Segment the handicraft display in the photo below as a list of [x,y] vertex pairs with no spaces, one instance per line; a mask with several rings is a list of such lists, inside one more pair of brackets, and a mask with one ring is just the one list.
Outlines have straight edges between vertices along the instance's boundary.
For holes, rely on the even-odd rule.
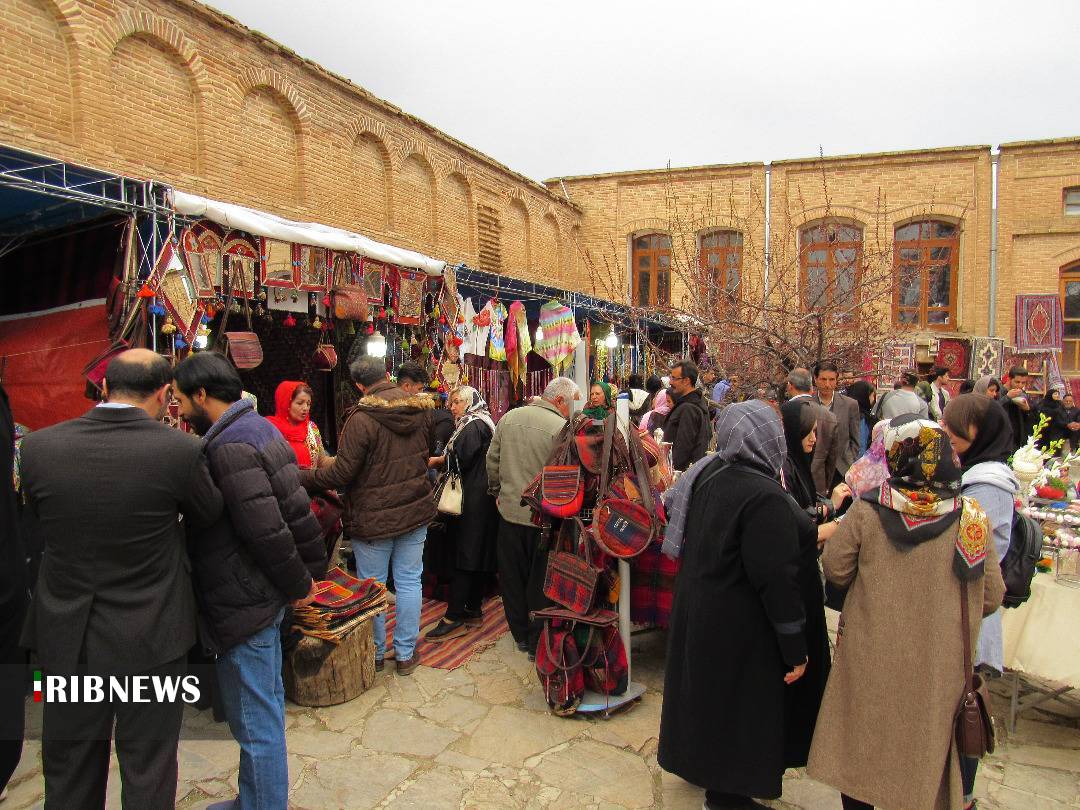
[[1057,295],[1017,295],[1015,300],[1016,348],[1018,352],[1026,352],[1063,350],[1063,323],[1060,303]]
[[175,240],[170,239],[163,245],[147,283],[150,288],[155,291],[172,317],[181,336],[189,343],[193,340],[203,315],[203,308],[199,305],[198,294],[187,269],[181,259],[179,246]]
[[405,268],[399,268],[397,272],[398,287],[396,313],[396,320],[399,324],[415,326],[420,324],[423,313],[423,306],[424,288],[428,277],[423,271]]
[[222,241],[216,232],[198,223],[183,230],[181,237],[181,246],[184,260],[189,270],[197,295],[202,298],[213,297],[216,287],[220,287],[222,274]]
[[990,337],[978,337],[973,339],[972,361],[971,368],[971,377],[976,380],[984,376],[990,376],[999,380],[1003,372],[1004,349],[1004,340]]
[[235,294],[251,299],[255,297],[256,277],[260,254],[254,241],[235,231],[228,235],[223,245],[223,277],[227,274],[232,280],[231,285]]
[[327,290],[327,282],[330,259],[330,252],[325,248],[298,244],[295,248],[297,270],[296,281],[300,290],[312,292],[321,292]]
[[268,287],[294,287],[294,276],[293,247],[290,243],[264,238],[261,239],[262,255],[260,281]]

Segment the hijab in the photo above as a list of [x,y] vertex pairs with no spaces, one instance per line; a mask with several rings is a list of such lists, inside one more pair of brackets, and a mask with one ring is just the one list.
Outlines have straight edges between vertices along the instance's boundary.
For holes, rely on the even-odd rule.
[[1012,429],[1008,416],[1001,404],[984,396],[970,394],[959,396],[950,402],[946,409],[946,423],[953,429],[949,417],[955,417],[959,411],[962,420],[968,423],[961,432],[966,436],[970,425],[975,426],[975,437],[968,449],[959,456],[962,471],[966,472],[978,464],[988,462],[1006,463],[1014,450]]
[[988,390],[991,385],[996,385],[1000,395],[1002,388],[1002,386],[999,380],[989,374],[981,377],[975,384],[972,392],[984,395],[988,395]]
[[889,468],[885,457],[884,440],[884,430],[888,424],[888,420],[880,420],[874,426],[871,432],[870,445],[866,452],[852,464],[845,476],[845,481],[856,498],[861,497],[864,492],[877,489],[890,477]]
[[584,414],[594,419],[601,420],[605,419],[610,412],[613,406],[613,387],[609,384],[603,381],[596,381],[593,385],[600,387],[604,394],[605,400],[602,406],[589,407],[583,410]]
[[455,441],[467,425],[475,421],[483,421],[494,433],[495,425],[489,411],[487,403],[476,389],[470,386],[461,386],[455,390],[454,394],[465,401],[466,407],[461,417],[457,419],[454,431],[446,445],[446,452],[451,449]]
[[745,402],[730,404],[722,410],[716,424],[717,454],[726,464],[743,464],[764,473],[773,478],[779,478],[786,453],[786,441],[780,418],[771,406],[758,400],[750,400]]
[[312,465],[311,452],[308,445],[308,436],[310,424],[310,416],[299,422],[294,422],[289,415],[291,405],[301,387],[307,387],[303,381],[282,381],[275,390],[275,413],[265,418],[275,426],[292,448],[296,456],[298,465],[302,469],[309,469]]
[[959,520],[960,525],[956,535],[952,569],[959,578],[969,580],[981,575],[990,535],[989,521],[975,500],[961,497],[961,470],[946,434],[937,424],[912,414],[905,414],[890,420],[884,431],[883,440],[890,477],[877,489],[864,493],[862,498],[875,506],[886,535],[897,547],[905,548],[936,538]]
[[786,481],[787,489],[803,509],[814,506],[817,499],[811,468],[812,454],[803,449],[802,442],[815,426],[818,416],[815,404],[805,398],[786,402],[780,409],[786,445],[787,462],[784,466],[785,472],[791,471],[791,475]]
[[642,417],[641,422],[642,429],[649,430],[653,430],[653,415],[665,416],[669,414],[672,408],[672,404],[670,396],[667,389],[662,389],[656,393],[653,402],[653,408]]

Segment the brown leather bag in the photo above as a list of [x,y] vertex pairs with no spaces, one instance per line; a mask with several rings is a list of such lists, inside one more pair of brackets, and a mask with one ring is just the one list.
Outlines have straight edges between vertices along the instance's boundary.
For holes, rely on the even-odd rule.
[[[220,336],[216,342],[215,349],[229,358],[239,370],[249,370],[257,367],[263,362],[263,352],[258,335],[253,331],[251,316],[250,303],[246,294],[241,293],[248,331],[227,331],[227,325],[234,296],[234,276],[230,273],[228,286],[229,290],[224,309],[220,331]],[[243,287],[243,277],[240,283]]]
[[955,730],[958,753],[963,756],[981,758],[995,750],[995,730],[988,688],[981,676],[972,671],[967,582],[961,581],[962,642],[964,651],[965,685],[964,695],[955,717]]
[[318,370],[326,372],[331,372],[339,363],[336,347],[332,344],[319,344],[314,352],[312,360],[314,367]]
[[344,320],[366,321],[369,314],[369,307],[366,294],[362,285],[353,283],[348,262],[335,262],[332,289],[332,298],[333,302],[332,313],[335,319]]

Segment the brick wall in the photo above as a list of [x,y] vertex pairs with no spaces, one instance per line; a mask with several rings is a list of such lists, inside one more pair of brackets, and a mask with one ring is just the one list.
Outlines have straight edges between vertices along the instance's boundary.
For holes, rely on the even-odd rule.
[[214,10],[190,0],[7,0],[0,5],[0,142],[100,168],[163,181],[190,192],[258,208],[289,217],[355,229],[376,239],[478,267],[477,205],[484,204],[503,225],[495,253],[511,260],[492,269],[563,286],[572,284],[571,246],[581,213],[555,193]]

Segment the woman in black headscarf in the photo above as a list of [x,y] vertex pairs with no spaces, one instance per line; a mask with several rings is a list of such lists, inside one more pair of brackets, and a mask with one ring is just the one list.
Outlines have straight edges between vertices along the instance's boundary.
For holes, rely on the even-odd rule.
[[1070,417],[1063,404],[1061,390],[1052,387],[1047,392],[1039,406],[1038,410],[1040,415],[1045,415],[1049,421],[1042,433],[1037,445],[1042,449],[1048,449],[1051,444],[1056,441],[1060,442],[1054,455],[1061,455],[1065,441],[1069,439],[1071,433],[1069,427]]
[[845,394],[858,402],[860,413],[860,455],[866,452],[870,445],[870,437],[877,418],[872,413],[877,397],[875,386],[863,380],[858,380],[846,388]]

